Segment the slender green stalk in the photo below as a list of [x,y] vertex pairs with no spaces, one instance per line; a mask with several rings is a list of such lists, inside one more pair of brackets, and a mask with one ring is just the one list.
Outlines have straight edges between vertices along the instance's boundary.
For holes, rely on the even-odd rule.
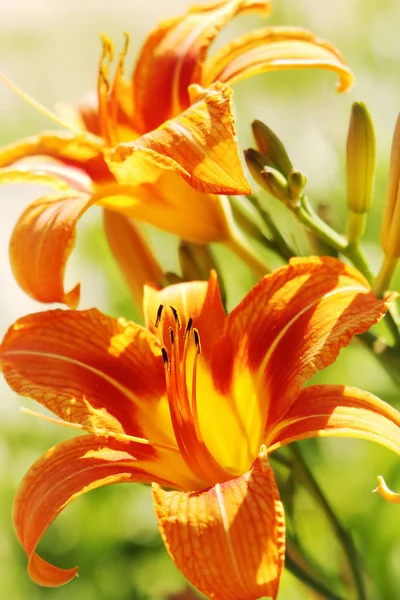
[[351,536],[344,527],[328,502],[303,457],[298,447],[294,443],[290,447],[294,460],[300,471],[302,480],[306,487],[323,510],[337,537],[346,556],[351,570],[352,577],[358,600],[367,600],[366,592],[358,553],[353,540]]
[[267,264],[245,239],[238,236],[235,236],[225,242],[225,245],[229,248],[240,258],[260,277],[264,276],[266,274],[271,272],[270,268]]
[[330,588],[326,586],[304,570],[304,569],[292,559],[288,553],[286,553],[285,560],[285,567],[298,579],[307,586],[323,596],[326,600],[346,600],[344,597],[336,595]]
[[262,207],[260,203],[256,197],[252,196],[250,199],[252,203],[258,211],[266,225],[271,234],[275,244],[275,250],[283,259],[288,260],[297,255],[288,244],[273,220],[269,212]]
[[381,267],[377,276],[373,283],[373,291],[378,297],[382,297],[387,289],[388,289],[399,259],[397,257],[393,258],[385,254]]

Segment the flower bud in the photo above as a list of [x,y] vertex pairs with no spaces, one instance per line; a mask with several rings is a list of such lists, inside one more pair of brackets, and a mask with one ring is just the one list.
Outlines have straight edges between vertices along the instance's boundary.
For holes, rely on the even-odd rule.
[[360,214],[366,213],[370,207],[372,199],[375,172],[376,150],[375,133],[372,118],[365,104],[361,102],[353,102],[347,140],[347,159],[346,163],[347,173],[347,199],[348,205],[351,211]]
[[400,258],[400,113],[396,122],[395,130],[393,136],[390,160],[389,176],[386,205],[384,211],[381,232],[381,245],[386,255],[391,258]]
[[270,167],[265,167],[260,174],[261,179],[263,188],[267,190],[270,194],[283,202],[287,204],[290,199],[288,182],[282,174],[278,171]]
[[252,128],[257,147],[259,151],[264,157],[266,165],[272,167],[278,171],[283,175],[287,177],[293,167],[283,144],[273,131],[263,123],[261,121],[255,120],[252,124]]
[[302,195],[305,187],[307,183],[307,178],[305,174],[298,170],[292,169],[288,175],[287,181],[288,179],[289,192],[291,199],[299,199]]

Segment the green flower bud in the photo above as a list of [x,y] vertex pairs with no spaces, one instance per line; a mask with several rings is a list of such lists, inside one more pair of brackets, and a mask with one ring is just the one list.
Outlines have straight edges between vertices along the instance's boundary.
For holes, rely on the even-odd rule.
[[260,121],[256,120],[252,123],[252,128],[257,147],[260,153],[264,155],[267,166],[274,168],[286,177],[293,168],[283,143],[269,127]]
[[361,102],[353,103],[347,140],[347,159],[346,163],[347,171],[347,200],[350,211],[360,214],[366,213],[370,207],[372,199],[375,172],[376,150],[375,133],[372,118],[365,104]]

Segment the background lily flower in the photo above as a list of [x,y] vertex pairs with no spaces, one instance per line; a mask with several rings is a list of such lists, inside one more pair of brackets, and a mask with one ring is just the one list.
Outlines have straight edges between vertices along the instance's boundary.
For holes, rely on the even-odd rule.
[[119,482],[152,482],[154,504],[162,537],[177,566],[196,587],[210,598],[252,600],[265,595],[275,599],[284,562],[285,538],[284,510],[267,456],[276,449],[295,440],[321,436],[350,436],[373,440],[400,454],[400,413],[374,396],[356,388],[334,385],[302,386],[319,370],[330,365],[355,334],[363,333],[384,315],[392,298],[377,299],[359,272],[337,260],[328,258],[293,259],[288,265],[263,278],[227,317],[224,313],[215,274],[206,282],[190,282],[170,286],[161,291],[147,286],[143,303],[147,328],[103,315],[97,311],[50,311],[23,317],[10,328],[1,346],[2,369],[9,385],[20,394],[34,398],[72,427],[88,432],[52,448],[28,470],[16,495],[13,514],[16,533],[29,558],[29,573],[36,582],[50,586],[65,584],[75,576],[77,569],[58,569],[35,554],[38,543],[53,519],[76,497],[99,486]]
[[[161,23],[148,37],[139,56],[130,82],[123,77],[127,42],[117,61],[113,79],[109,71],[115,53],[111,41],[103,36],[103,50],[98,73],[97,93],[89,95],[74,107],[68,107],[65,120],[53,117],[57,124],[66,125],[67,132],[44,133],[18,142],[0,150],[0,166],[4,167],[0,182],[19,180],[48,182],[63,189],[56,195],[40,199],[28,207],[17,224],[11,245],[11,262],[17,281],[33,298],[46,302],[64,302],[75,308],[79,300],[79,290],[65,291],[63,285],[65,263],[74,244],[76,222],[93,203],[149,223],[195,243],[220,241],[229,245],[240,254],[247,253],[255,268],[264,273],[265,267],[250,250],[243,248],[244,241],[233,220],[229,203],[220,194],[248,194],[251,189],[244,176],[239,156],[229,84],[264,71],[293,68],[326,68],[339,74],[339,91],[347,89],[352,81],[352,75],[339,52],[330,44],[301,29],[282,27],[263,28],[244,34],[209,57],[207,51],[221,29],[235,16],[250,12],[268,15],[271,3],[266,0],[225,0],[190,9],[185,15]],[[48,256],[53,253],[57,256],[48,267]],[[33,269],[26,270],[26,254]]]

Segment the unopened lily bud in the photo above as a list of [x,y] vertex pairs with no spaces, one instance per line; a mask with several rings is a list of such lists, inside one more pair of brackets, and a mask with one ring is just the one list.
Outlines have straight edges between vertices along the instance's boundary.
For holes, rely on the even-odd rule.
[[381,267],[373,283],[372,287],[375,294],[380,298],[389,287],[400,256],[400,113],[396,122],[392,143],[390,161],[388,186],[386,204],[384,210],[381,231],[381,245],[385,254]]
[[369,210],[372,199],[375,172],[376,152],[376,145],[374,127],[371,115],[364,103],[360,102],[353,102],[347,140],[346,156],[347,178],[347,200],[350,210],[360,214],[365,213]]
[[305,174],[298,170],[292,169],[288,175],[287,181],[288,181],[289,192],[291,199],[296,199],[300,198],[303,193],[305,187],[307,183],[307,178]]
[[390,161],[388,187],[386,205],[384,211],[381,232],[381,244],[385,254],[391,258],[400,258],[400,114],[397,119],[392,142]]
[[265,167],[263,171],[261,171],[260,175],[262,180],[262,184],[263,188],[267,190],[270,194],[280,200],[286,204],[290,200],[289,189],[288,183],[284,176],[278,171],[270,167]]
[[268,166],[268,162],[262,154],[256,150],[251,148],[244,151],[245,160],[250,172],[252,176],[259,185],[263,187],[264,183],[260,173]]
[[267,165],[274,168],[286,177],[293,168],[285,148],[282,142],[272,130],[266,125],[260,121],[255,120],[252,125],[253,134],[259,151],[265,158]]

